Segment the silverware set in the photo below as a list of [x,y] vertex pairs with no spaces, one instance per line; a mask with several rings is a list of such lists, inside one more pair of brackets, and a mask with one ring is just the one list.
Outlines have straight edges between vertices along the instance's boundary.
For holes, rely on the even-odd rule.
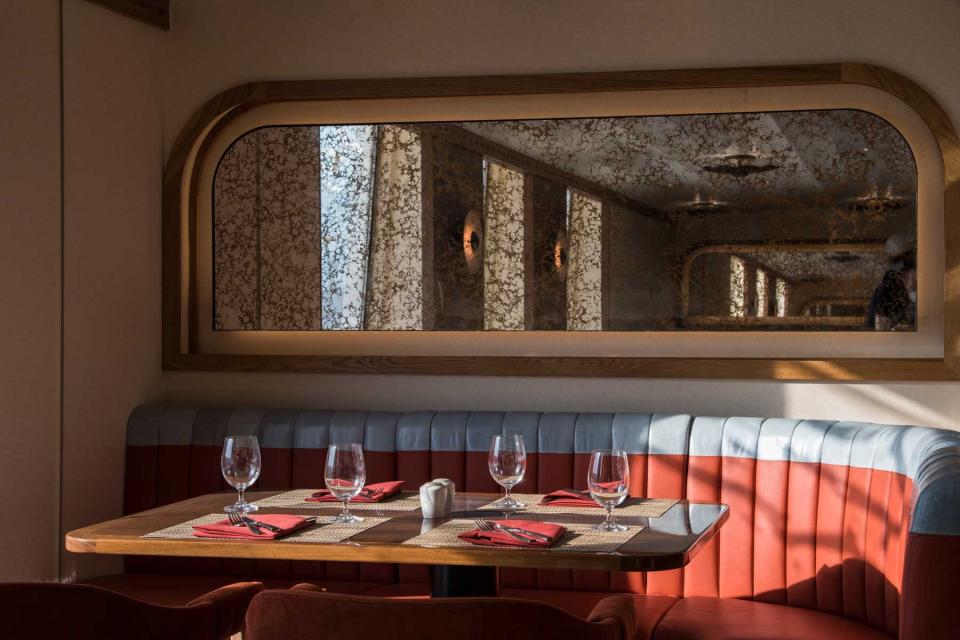
[[474,521],[477,528],[482,531],[496,531],[504,533],[508,535],[517,541],[522,543],[537,542],[551,542],[549,537],[529,530],[516,527],[507,527],[495,521],[489,521],[478,518]]
[[[228,518],[231,525],[237,527],[246,526],[253,534],[258,536],[263,534],[263,528],[275,533],[283,532],[281,528],[264,522],[255,520],[236,512],[229,512]],[[316,522],[316,517],[310,517],[305,519],[306,524],[312,524]]]

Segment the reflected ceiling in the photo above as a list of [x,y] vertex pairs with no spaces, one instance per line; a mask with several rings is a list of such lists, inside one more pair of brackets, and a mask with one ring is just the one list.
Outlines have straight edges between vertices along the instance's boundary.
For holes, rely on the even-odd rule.
[[[700,194],[701,198],[718,200],[740,209],[779,208],[815,203],[828,206],[843,206],[847,200],[875,191],[911,195],[915,189],[915,169],[910,149],[898,131],[876,115],[854,110],[811,111],[551,120],[501,121],[462,123],[463,128],[529,156],[610,188],[632,199],[669,212]],[[752,165],[777,168],[741,176],[716,171],[715,166],[738,163],[737,156],[753,155]]]
[[[873,330],[864,317],[866,304],[885,282],[898,330],[915,330],[915,274],[903,259],[915,249],[917,176],[913,155],[899,132],[881,118],[857,110],[787,112],[444,123],[402,123],[263,127],[241,136],[223,156],[213,184],[214,280],[212,326],[217,330],[555,331],[572,330]],[[803,313],[819,300],[857,300],[826,319]],[[902,253],[887,255],[884,244],[896,237]]]

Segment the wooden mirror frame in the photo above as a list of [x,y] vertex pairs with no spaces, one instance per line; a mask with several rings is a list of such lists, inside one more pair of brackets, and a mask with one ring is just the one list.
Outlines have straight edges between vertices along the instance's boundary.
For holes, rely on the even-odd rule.
[[[773,380],[908,381],[960,380],[960,141],[946,113],[920,86],[895,72],[865,64],[828,64],[689,70],[434,78],[251,82],[226,91],[207,102],[188,120],[173,145],[163,176],[162,363],[164,370],[248,371],[398,374],[761,379]],[[199,162],[216,133],[239,115],[255,107],[275,102],[399,98],[457,97],[685,89],[711,89],[819,85],[827,84],[862,85],[891,94],[914,110],[936,139],[944,163],[944,259],[943,358],[794,358],[722,357],[436,356],[206,354],[198,352],[197,267],[197,182]]]

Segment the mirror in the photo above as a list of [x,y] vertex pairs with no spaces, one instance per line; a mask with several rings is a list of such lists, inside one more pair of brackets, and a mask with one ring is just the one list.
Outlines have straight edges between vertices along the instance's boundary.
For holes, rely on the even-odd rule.
[[916,167],[910,148],[895,128],[877,116],[858,110],[805,111],[541,120],[262,127],[237,138],[220,160],[213,184],[213,329],[220,331],[334,330],[849,331],[916,331]]

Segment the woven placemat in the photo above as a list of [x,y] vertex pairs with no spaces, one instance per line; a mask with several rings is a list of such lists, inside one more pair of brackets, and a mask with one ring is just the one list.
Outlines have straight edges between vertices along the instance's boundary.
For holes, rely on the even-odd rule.
[[[253,503],[259,507],[268,508],[326,509],[340,509],[340,502],[326,502],[306,501],[317,489],[300,489],[286,492],[259,500]],[[419,494],[405,494],[391,497],[376,503],[362,503],[350,502],[349,507],[350,511],[417,511],[420,507]]]
[[[363,531],[371,528],[389,520],[389,518],[373,517],[365,517],[362,522],[352,523],[331,523],[335,516],[318,516],[316,525],[278,539],[273,542],[293,542],[334,543],[343,541]],[[192,526],[198,524],[211,524],[222,520],[226,517],[223,513],[206,515],[180,524],[146,534],[142,537],[181,540],[212,540],[249,541],[253,538],[211,538],[194,536]]]
[[[527,506],[515,512],[522,513],[557,513],[603,515],[604,510],[598,507],[579,507],[539,505],[545,494],[512,494],[514,498]],[[641,499],[638,503],[622,505],[614,509],[614,515],[619,516],[657,518],[662,516],[678,501],[674,499]],[[491,509],[495,510],[501,508],[500,502],[502,498],[481,507],[479,509]]]
[[[567,531],[559,541],[549,548],[551,551],[604,552],[613,552],[640,532],[644,527],[634,525],[621,532],[612,532],[592,531],[592,524],[565,524]],[[476,521],[468,519],[453,519],[439,526],[408,540],[403,543],[409,545],[451,547],[473,547],[480,546],[457,538],[459,534],[476,529]],[[489,547],[490,548],[508,548],[505,546]],[[510,548],[525,549],[525,547],[508,547]]]

